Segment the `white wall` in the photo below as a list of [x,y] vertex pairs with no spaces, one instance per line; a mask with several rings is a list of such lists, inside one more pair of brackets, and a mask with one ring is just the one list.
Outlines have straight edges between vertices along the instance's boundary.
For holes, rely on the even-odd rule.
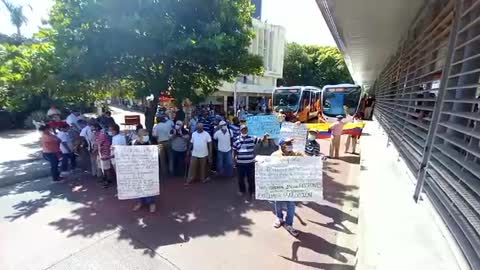
[[[256,76],[250,75],[246,76],[246,83],[243,83],[243,76],[238,78],[237,91],[240,94],[262,94],[271,93],[276,86],[277,79],[282,78],[283,74],[284,55],[286,43],[285,33],[285,29],[281,26],[269,24],[253,18],[253,28],[256,34],[255,38],[253,39],[249,49],[250,53],[262,56],[264,64],[264,72],[263,76]],[[220,92],[216,95],[233,95],[235,84],[226,82],[220,88]]]

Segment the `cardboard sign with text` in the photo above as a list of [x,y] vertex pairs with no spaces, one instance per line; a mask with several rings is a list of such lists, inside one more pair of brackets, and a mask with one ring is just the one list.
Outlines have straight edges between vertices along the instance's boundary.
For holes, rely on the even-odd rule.
[[320,202],[323,198],[323,180],[322,173],[323,163],[321,157],[309,157],[287,156],[283,157],[257,156],[257,160],[255,170],[256,194],[256,199],[260,200],[279,201],[307,201]]
[[159,195],[160,191],[159,178],[158,148],[155,144],[151,146],[115,146],[115,157],[117,180],[118,199],[122,200],[139,198]]
[[285,122],[281,124],[280,136],[283,137],[288,138],[292,138],[294,139],[293,144],[294,151],[298,151],[303,152],[305,149],[306,140],[308,128],[305,124],[298,124],[289,122]]
[[247,123],[248,131],[249,135],[259,137],[263,137],[267,132],[272,140],[273,139],[278,138],[280,134],[280,124],[277,119],[274,115],[259,115],[257,116],[249,116],[247,119]]

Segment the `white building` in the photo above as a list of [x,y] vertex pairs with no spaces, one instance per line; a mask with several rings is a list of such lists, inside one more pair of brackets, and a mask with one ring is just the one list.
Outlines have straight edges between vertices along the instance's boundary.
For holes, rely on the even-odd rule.
[[248,75],[239,77],[236,83],[224,83],[220,88],[213,96],[208,98],[205,102],[223,106],[225,111],[233,109],[235,87],[237,90],[237,105],[249,105],[249,108],[253,110],[259,99],[263,97],[271,98],[272,89],[276,87],[277,79],[282,78],[283,74],[284,53],[286,44],[285,29],[281,26],[269,24],[253,18],[253,27],[256,34],[250,46],[250,53],[263,56],[264,68],[264,72],[263,76],[256,76]]

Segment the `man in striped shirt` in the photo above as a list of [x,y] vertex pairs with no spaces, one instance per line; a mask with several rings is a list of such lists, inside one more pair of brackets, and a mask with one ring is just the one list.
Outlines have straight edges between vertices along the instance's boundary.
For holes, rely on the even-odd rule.
[[234,117],[232,121],[233,122],[229,127],[232,133],[232,137],[233,141],[237,141],[236,140],[240,134],[240,123],[238,117]]
[[305,154],[308,156],[320,156],[320,146],[318,142],[316,140],[317,135],[317,131],[315,130],[309,130],[308,133],[307,141],[305,145]]
[[208,133],[209,133],[209,135],[213,136],[213,124],[210,117],[209,116],[207,111],[204,111],[202,116],[200,117],[198,122],[201,123],[202,123],[204,131]]
[[267,134],[261,139],[257,137],[248,135],[248,130],[246,125],[240,125],[240,131],[241,135],[237,138],[234,144],[234,154],[235,160],[237,164],[238,172],[239,195],[242,196],[245,194],[246,190],[245,182],[245,178],[247,178],[248,185],[249,199],[253,197],[255,193],[255,145],[267,139],[269,134]]

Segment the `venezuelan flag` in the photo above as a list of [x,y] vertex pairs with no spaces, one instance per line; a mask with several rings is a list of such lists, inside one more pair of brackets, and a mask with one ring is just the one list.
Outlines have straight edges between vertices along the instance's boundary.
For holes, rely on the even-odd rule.
[[356,136],[360,136],[362,133],[364,126],[365,128],[365,123],[348,123],[344,125],[343,132],[342,134],[352,135]]
[[317,139],[327,139],[331,137],[331,133],[329,130],[329,128],[331,124],[327,123],[319,123],[317,124],[307,124],[307,128],[310,129],[316,130],[318,132],[317,135]]
[[[308,129],[312,129],[317,131],[317,139],[327,139],[331,137],[331,133],[329,130],[331,123],[319,123],[317,124],[307,124]],[[344,126],[343,130],[343,134],[347,135],[351,135],[360,136],[362,133],[365,126],[365,123],[346,123]]]

